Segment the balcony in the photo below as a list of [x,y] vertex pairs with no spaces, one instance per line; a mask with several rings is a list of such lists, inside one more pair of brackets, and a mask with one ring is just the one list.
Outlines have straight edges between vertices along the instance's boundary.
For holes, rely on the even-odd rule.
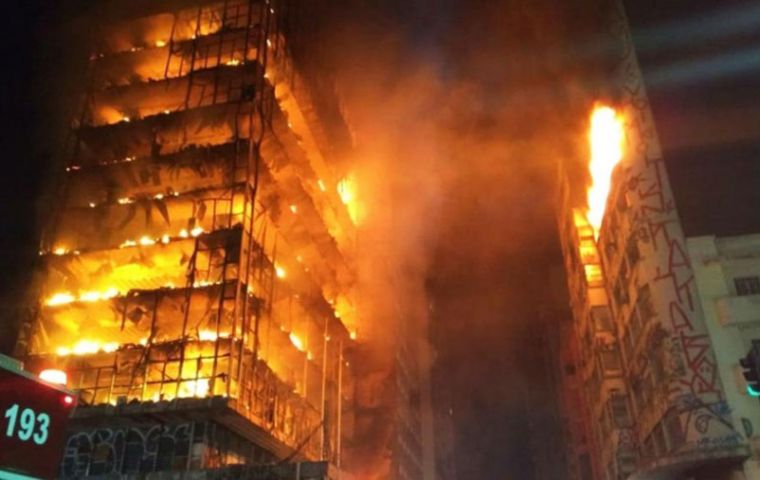
[[760,324],[760,295],[750,295],[723,297],[716,300],[716,307],[719,321],[722,326],[734,326],[756,324]]

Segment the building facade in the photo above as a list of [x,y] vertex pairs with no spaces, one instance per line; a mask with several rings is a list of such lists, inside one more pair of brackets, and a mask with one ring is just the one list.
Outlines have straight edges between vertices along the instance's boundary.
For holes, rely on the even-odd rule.
[[565,328],[560,349],[563,355],[561,368],[566,370],[560,384],[564,416],[572,441],[568,456],[579,478],[626,478],[633,470],[636,456],[628,398],[628,388],[625,380],[620,347],[607,294],[607,287],[593,231],[581,210],[571,208],[569,187],[566,181],[561,191],[560,208],[560,235],[568,282],[568,289],[573,323]]
[[558,339],[557,346],[559,363],[555,364],[558,406],[563,440],[566,476],[570,480],[590,480],[594,478],[594,465],[592,461],[595,452],[590,413],[585,398],[585,386],[578,367],[581,360],[579,353],[579,344],[573,321],[561,320],[558,326]]
[[[356,303],[356,229],[350,208],[351,194],[339,158],[352,143],[331,78],[318,67],[318,2],[261,0],[167,1],[120,3],[124,15],[100,28],[90,61],[89,87],[67,149],[62,185],[41,247],[36,312],[22,327],[16,351],[29,370],[60,369],[80,398],[60,469],[63,479],[116,474],[125,478],[163,471],[168,479],[203,470],[212,479],[233,471],[245,478],[337,478],[364,425],[356,420],[356,362],[362,349]],[[417,388],[418,375],[407,375],[396,365],[399,396]]]
[[720,247],[731,251],[731,241],[716,242],[703,239],[685,239],[621,1],[606,2],[610,37],[616,45],[616,71],[609,96],[623,120],[626,139],[622,162],[614,169],[603,222],[597,231],[587,223],[585,208],[585,186],[570,186],[567,175],[562,174],[558,216],[566,268],[586,406],[593,426],[593,479],[752,479],[757,477],[753,410],[760,406],[736,387],[735,374],[738,360],[746,353],[750,330],[740,335],[715,320],[736,305],[740,312],[750,303],[746,298],[732,299],[733,288],[752,290],[752,279],[736,287],[727,282],[718,290],[714,271],[720,268]]
[[704,236],[687,238],[687,249],[694,270],[696,287],[716,357],[717,371],[722,382],[732,424],[738,433],[733,441],[747,446],[751,455],[741,468],[747,479],[760,478],[757,429],[760,424],[760,406],[757,393],[749,391],[738,360],[753,348],[753,343],[760,339],[760,235],[748,234],[729,237]]

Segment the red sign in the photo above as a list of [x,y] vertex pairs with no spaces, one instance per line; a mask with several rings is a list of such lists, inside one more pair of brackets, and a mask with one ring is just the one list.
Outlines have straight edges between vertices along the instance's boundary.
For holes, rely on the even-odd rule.
[[66,427],[71,413],[76,402],[71,393],[62,388],[41,381],[27,372],[7,368],[0,363],[0,479],[4,471],[35,478],[52,479],[57,475],[66,436]]

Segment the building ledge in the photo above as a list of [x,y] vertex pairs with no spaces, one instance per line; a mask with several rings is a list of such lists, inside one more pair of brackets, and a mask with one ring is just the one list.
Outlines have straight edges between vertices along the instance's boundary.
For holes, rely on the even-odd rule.
[[283,464],[250,466],[248,465],[235,465],[221,468],[184,471],[166,471],[147,474],[123,475],[103,475],[87,477],[93,480],[225,480],[237,479],[242,480],[332,480],[354,480],[354,477],[344,472],[340,472],[332,465],[325,462],[300,462]]
[[[107,404],[77,408],[72,416],[70,429],[76,430],[85,427],[96,428],[106,423],[109,427],[118,426],[130,427],[145,424],[154,424],[158,421],[163,423],[210,420],[221,424],[249,441],[261,446],[280,458],[286,458],[292,456],[294,461],[308,460],[301,452],[294,452],[294,448],[276,437],[272,433],[237,411],[235,400],[227,397],[216,396],[204,398],[180,398],[169,401],[149,402],[133,402],[115,406]],[[228,478],[226,477],[202,477],[197,478]],[[244,478],[257,478],[252,476]]]
[[733,464],[740,463],[750,456],[750,448],[745,444],[710,449],[701,449],[697,448],[684,452],[677,452],[656,458],[638,467],[636,473],[629,476],[627,480],[664,480],[676,478],[690,471],[718,464]]

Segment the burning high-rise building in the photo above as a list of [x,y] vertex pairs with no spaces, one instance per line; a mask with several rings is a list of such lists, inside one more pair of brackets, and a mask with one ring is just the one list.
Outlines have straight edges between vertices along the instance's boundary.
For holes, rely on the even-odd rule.
[[[753,400],[736,376],[744,349],[752,345],[750,324],[740,338],[725,331],[731,320],[718,324],[712,297],[730,289],[718,288],[707,278],[708,263],[735,257],[737,245],[752,245],[745,239],[723,240],[687,239],[678,213],[621,1],[606,2],[611,14],[612,35],[619,53],[613,91],[608,105],[596,104],[589,119],[590,187],[586,190],[573,185],[567,168],[561,173],[558,221],[574,323],[563,335],[566,397],[570,398],[578,384],[583,384],[580,407],[569,401],[564,406],[577,409],[578,422],[573,437],[582,439],[570,444],[570,457],[589,449],[588,466],[575,476],[584,479],[758,479],[755,425],[759,416],[747,403]],[[740,280],[759,283],[743,265]],[[746,300],[717,299],[727,304],[747,304]],[[737,295],[755,295],[758,288]],[[567,411],[565,417],[572,418],[575,411]],[[707,263],[693,266],[692,261]]]
[[[121,5],[122,19],[103,27],[90,61],[89,90],[73,130],[55,210],[42,242],[36,313],[22,328],[16,351],[31,372],[54,368],[81,397],[60,470],[64,478],[117,474],[138,475],[166,470],[180,477],[184,472],[245,465],[269,478],[337,478],[356,432],[364,428],[354,415],[357,345],[361,338],[356,309],[354,186],[336,159],[351,142],[330,77],[319,69],[317,30],[318,3],[281,0],[166,1]],[[409,424],[403,431],[416,447],[399,446],[404,456],[420,456],[420,427]],[[408,399],[419,373],[397,372],[399,396]],[[419,415],[419,399],[408,401],[416,409],[401,417],[408,423]]]

